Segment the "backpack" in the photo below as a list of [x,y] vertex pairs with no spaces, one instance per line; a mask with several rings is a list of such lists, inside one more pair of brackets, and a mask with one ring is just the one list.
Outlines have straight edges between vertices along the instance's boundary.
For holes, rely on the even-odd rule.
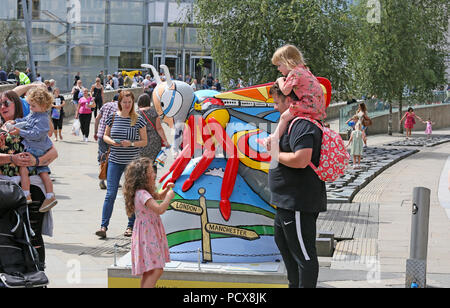
[[343,175],[350,159],[350,156],[340,135],[329,128],[323,127],[315,120],[304,117],[297,117],[290,123],[288,134],[290,133],[293,125],[297,120],[302,119],[307,120],[313,123],[322,130],[322,140],[319,165],[316,167],[311,161],[309,165],[315,172],[322,181],[329,182],[333,182]]

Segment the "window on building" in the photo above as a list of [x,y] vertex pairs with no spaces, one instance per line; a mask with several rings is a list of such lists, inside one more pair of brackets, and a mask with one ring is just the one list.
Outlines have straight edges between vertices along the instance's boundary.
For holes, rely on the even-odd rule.
[[[39,19],[40,17],[40,0],[31,0],[31,6],[32,18],[35,19]],[[27,0],[17,0],[17,17],[18,19],[22,19],[24,18],[22,4]],[[27,2],[30,3],[30,1]]]
[[130,69],[139,68],[141,67],[142,59],[142,53],[138,52],[120,52],[118,67],[121,69]]

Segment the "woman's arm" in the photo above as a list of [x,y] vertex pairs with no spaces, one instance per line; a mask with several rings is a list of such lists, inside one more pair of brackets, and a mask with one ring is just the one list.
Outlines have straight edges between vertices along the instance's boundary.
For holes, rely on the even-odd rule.
[[294,153],[283,152],[279,153],[278,162],[288,167],[293,168],[298,168],[298,169],[307,167],[311,161],[312,155],[312,149],[310,148],[306,148],[299,150]]
[[91,96],[88,98],[88,107],[91,108],[95,108],[96,106],[94,98]]
[[117,146],[121,146],[121,144],[114,142],[114,141],[111,137],[111,128],[110,126],[106,126],[105,131],[103,138],[104,142],[110,145]]
[[13,162],[18,166],[28,167],[33,166],[47,166],[53,162],[58,157],[58,153],[55,147],[53,145],[53,147],[49,149],[46,153],[37,159],[31,154],[27,152],[21,153],[14,155],[13,156]]
[[48,89],[47,88],[44,83],[40,82],[35,82],[37,83],[33,83],[25,85],[18,86],[13,89],[13,90],[19,97],[27,93],[31,88],[38,87],[42,87],[46,89]]
[[401,120],[401,123],[407,115],[407,113],[405,113]]
[[78,119],[79,113],[79,111],[81,104],[79,100],[78,102],[77,106],[78,104],[75,114],[75,119]]

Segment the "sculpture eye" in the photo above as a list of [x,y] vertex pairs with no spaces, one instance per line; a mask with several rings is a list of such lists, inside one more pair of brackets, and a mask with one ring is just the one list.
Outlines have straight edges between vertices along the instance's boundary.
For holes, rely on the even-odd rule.
[[168,117],[172,117],[177,114],[180,109],[181,109],[182,103],[182,97],[180,93],[174,90],[166,90],[163,94],[161,98],[161,106],[164,114]]

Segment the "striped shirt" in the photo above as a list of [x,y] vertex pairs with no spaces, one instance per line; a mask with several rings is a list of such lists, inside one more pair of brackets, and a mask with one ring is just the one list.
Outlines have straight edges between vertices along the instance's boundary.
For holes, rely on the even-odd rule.
[[[146,123],[144,119],[139,115],[138,120],[135,126],[131,126],[131,118],[123,118],[116,113],[109,116],[106,122],[106,125],[111,127],[111,132],[110,136],[113,140],[118,141],[128,140],[133,142],[140,140],[139,129],[145,127]],[[133,160],[139,157],[140,151],[139,147],[121,147],[111,146],[109,161],[118,164],[127,164]]]
[[118,110],[118,103],[114,101],[113,102],[109,102],[103,105],[100,110],[101,117],[98,128],[98,132],[97,134],[98,138],[103,138],[104,132],[105,134],[106,123],[107,119]]

